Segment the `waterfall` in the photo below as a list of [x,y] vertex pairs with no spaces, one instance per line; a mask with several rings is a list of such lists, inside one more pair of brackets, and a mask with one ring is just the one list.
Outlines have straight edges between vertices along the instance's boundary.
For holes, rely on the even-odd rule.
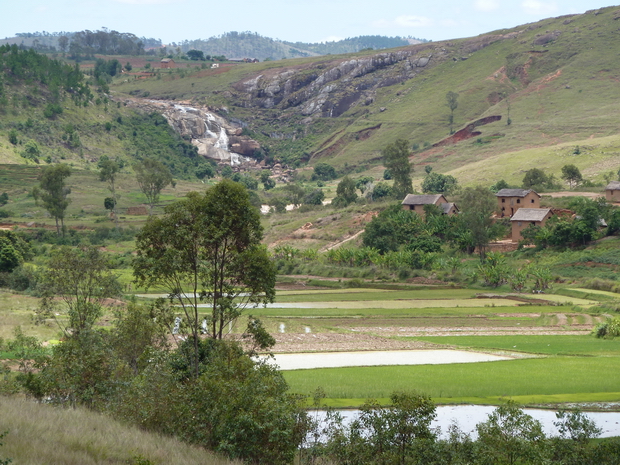
[[214,147],[223,149],[227,151],[228,151],[228,141],[229,141],[228,137],[224,128],[222,127],[220,131],[219,137],[217,141],[214,145]]
[[204,136],[208,138],[217,138],[217,135],[209,129],[209,127],[206,121],[205,122],[205,131]]

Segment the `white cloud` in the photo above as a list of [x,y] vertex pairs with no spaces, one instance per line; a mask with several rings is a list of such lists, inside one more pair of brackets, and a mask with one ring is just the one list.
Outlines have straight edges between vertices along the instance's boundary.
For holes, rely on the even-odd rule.
[[524,10],[527,14],[536,15],[544,15],[551,14],[557,11],[557,6],[555,2],[546,2],[538,0],[524,0],[521,4]]
[[433,24],[433,20],[429,18],[421,16],[409,15],[401,15],[392,20],[381,19],[373,22],[373,26],[382,28],[391,27],[419,28],[428,27]]
[[405,15],[395,18],[395,24],[402,27],[427,27],[432,25],[433,21],[429,18],[421,16],[409,15]]
[[495,10],[499,8],[499,0],[475,0],[474,5],[475,10],[486,12]]
[[409,15],[403,15],[396,18],[394,22],[397,26],[406,27],[427,27],[431,25],[433,21],[429,18],[421,16]]

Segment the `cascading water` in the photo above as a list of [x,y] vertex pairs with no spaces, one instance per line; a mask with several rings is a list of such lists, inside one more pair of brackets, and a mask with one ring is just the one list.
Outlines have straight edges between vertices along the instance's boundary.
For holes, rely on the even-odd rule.
[[206,121],[204,122],[205,128],[204,137],[207,138],[217,138],[217,135],[209,129],[209,127]]
[[217,141],[214,145],[214,147],[223,149],[227,151],[228,151],[228,145],[229,139],[227,134],[224,128],[222,128],[221,127],[219,136]]

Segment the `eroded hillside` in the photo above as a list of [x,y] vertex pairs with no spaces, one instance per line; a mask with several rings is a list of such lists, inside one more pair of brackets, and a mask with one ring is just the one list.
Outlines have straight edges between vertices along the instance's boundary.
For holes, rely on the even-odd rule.
[[[414,163],[430,163],[444,171],[505,152],[615,134],[619,123],[617,81],[620,77],[617,60],[620,8],[610,7],[577,15],[550,19],[508,30],[496,31],[473,38],[415,45],[386,51],[242,65],[229,68],[217,75],[206,73],[189,74],[182,78],[130,81],[113,88],[119,92],[150,92],[150,96],[172,98],[201,104],[219,111],[221,116],[236,122],[274,158],[293,165],[327,159],[337,166],[370,166],[378,162],[382,147],[400,137],[411,141]],[[459,93],[458,106],[454,113],[455,131],[487,116],[502,116],[491,123],[476,129],[475,137],[432,148],[449,135],[449,110],[445,103],[448,91]]]

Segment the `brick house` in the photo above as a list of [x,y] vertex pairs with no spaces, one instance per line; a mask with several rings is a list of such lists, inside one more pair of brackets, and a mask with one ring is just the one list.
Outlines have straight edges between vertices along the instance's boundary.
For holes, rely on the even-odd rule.
[[612,181],[605,187],[605,194],[607,202],[620,202],[620,181]]
[[513,242],[517,242],[523,239],[521,232],[531,225],[543,227],[548,219],[553,215],[552,208],[519,208],[511,218],[512,235],[511,236]]
[[442,210],[443,214],[452,215],[458,213],[458,207],[453,203],[449,203],[445,197],[441,194],[418,195],[409,193],[401,203],[404,210],[410,211],[414,212],[423,217],[425,215],[424,208],[425,205],[436,205]]
[[176,64],[172,58],[163,58],[160,62],[160,68],[162,69],[166,69],[175,68],[176,66]]
[[498,209],[500,217],[511,217],[521,208],[537,209],[540,208],[540,200],[541,196],[533,190],[521,189],[502,189],[495,194],[498,200]]

